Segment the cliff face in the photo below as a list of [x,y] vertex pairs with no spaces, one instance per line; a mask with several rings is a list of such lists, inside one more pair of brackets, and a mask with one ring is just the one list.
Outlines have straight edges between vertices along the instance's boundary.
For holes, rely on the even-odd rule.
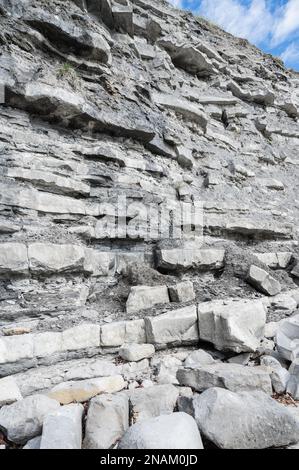
[[[163,0],[65,0],[0,0],[0,82],[4,97],[0,112],[0,377],[13,375],[24,397],[72,380],[119,376],[120,383],[109,385],[106,391],[122,390],[121,376],[133,383],[149,377],[159,383],[178,383],[174,373],[183,360],[173,355],[168,348],[196,346],[201,339],[230,354],[255,352],[259,348],[267,319],[277,321],[295,312],[299,303],[298,287],[299,269],[298,259],[299,75],[284,68],[281,63],[253,46],[188,13],[176,10]],[[149,343],[171,355],[171,367],[165,358],[145,360],[128,365],[114,365],[114,355],[124,343]],[[153,354],[122,354],[130,362]],[[244,314],[242,321],[226,319],[233,313]],[[181,375],[180,383],[194,387],[193,381]],[[12,439],[22,443],[38,433]],[[289,361],[295,347],[287,345]]]

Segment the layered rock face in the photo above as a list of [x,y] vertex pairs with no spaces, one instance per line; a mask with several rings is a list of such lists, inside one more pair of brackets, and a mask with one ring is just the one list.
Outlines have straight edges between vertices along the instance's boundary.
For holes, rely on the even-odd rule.
[[[152,448],[167,429],[173,429],[172,448],[181,448],[180,435],[184,434],[186,448],[217,446],[223,448],[283,447],[299,442],[298,422],[287,409],[269,397],[274,392],[299,399],[298,353],[299,257],[298,249],[299,75],[249,44],[186,12],[176,10],[163,0],[0,0],[0,285],[0,428],[5,444],[35,448],[111,448],[119,442],[121,448]],[[220,438],[212,426],[221,399],[232,427]],[[279,416],[279,433],[258,427],[259,401],[264,403],[264,416]],[[248,435],[236,438],[238,418],[244,403],[250,403]],[[85,437],[81,424],[87,410]]]

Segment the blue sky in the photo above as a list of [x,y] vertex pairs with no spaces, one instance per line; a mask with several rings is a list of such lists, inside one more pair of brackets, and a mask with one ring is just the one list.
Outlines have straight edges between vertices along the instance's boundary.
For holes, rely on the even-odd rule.
[[263,50],[283,59],[286,65],[299,71],[299,0],[168,0],[176,6],[190,10],[212,21],[220,26],[227,31],[239,37],[243,37],[259,47]]

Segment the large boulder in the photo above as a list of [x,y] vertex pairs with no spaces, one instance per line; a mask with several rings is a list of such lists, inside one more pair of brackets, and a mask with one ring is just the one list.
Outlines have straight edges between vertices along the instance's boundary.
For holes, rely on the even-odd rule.
[[90,403],[87,416],[85,435],[83,446],[86,449],[110,449],[123,435],[129,425],[129,402],[127,394],[123,393],[120,393],[115,395],[107,394],[93,398]]
[[97,395],[104,393],[114,393],[120,391],[126,387],[126,383],[121,375],[114,375],[114,376],[83,380],[65,382],[55,386],[48,394],[49,398],[53,398],[62,404],[65,405],[75,402],[82,403]]
[[280,293],[282,288],[281,284],[272,276],[268,272],[261,268],[255,265],[251,265],[247,277],[248,282],[254,286],[258,290],[267,295],[272,296],[276,295]]
[[167,286],[156,286],[152,287],[146,286],[135,286],[137,287],[132,287],[129,296],[127,300],[126,307],[127,313],[130,314],[146,309],[151,308],[157,304],[164,304],[170,302],[169,297]]
[[61,407],[57,410],[47,415],[44,421],[41,441],[40,445],[40,449],[81,449],[82,439],[82,420],[84,408],[81,404],[71,404],[66,406]]
[[0,380],[0,408],[4,405],[9,405],[17,401],[22,399],[22,396],[20,390],[16,381],[13,377],[6,377],[1,379]]
[[299,441],[299,429],[298,422],[286,408],[261,391],[236,393],[219,388],[211,388],[194,398],[195,419],[202,435],[218,447],[224,449],[260,449],[286,446]]
[[217,363],[216,364],[204,365],[199,365],[188,368],[182,368],[178,370],[177,377],[180,384],[191,387],[195,390],[201,392],[212,387],[221,387],[230,390],[234,392],[243,391],[261,390],[268,394],[272,394],[272,387],[269,373],[262,367],[247,367],[239,364]]
[[199,333],[200,339],[213,343],[216,349],[233,351],[238,353],[245,352],[252,352],[256,351],[264,334],[264,330],[266,322],[266,310],[261,300],[244,300],[228,299],[219,301],[219,300],[198,304],[198,313]]
[[32,395],[34,396],[27,397],[10,405],[2,407],[0,411],[0,428],[10,441],[20,444],[24,443],[33,438],[41,434],[43,423],[46,416],[50,413],[55,411],[60,408],[59,402],[44,395]]
[[192,344],[197,343],[199,338],[198,336],[197,313],[195,304],[179,309],[173,310],[161,315],[154,317],[145,317],[145,325],[147,342],[151,343],[160,347],[168,345]]
[[279,323],[279,326],[277,331],[275,340],[279,354],[285,359],[289,361],[292,361],[298,357],[299,357],[299,314],[298,314]]
[[281,394],[285,392],[290,378],[290,374],[288,370],[283,367],[278,360],[271,356],[263,356],[261,359],[261,365],[267,367],[270,373],[273,390],[277,393]]
[[147,388],[139,388],[129,393],[131,416],[132,422],[134,423],[158,416],[172,413],[176,405],[179,393],[175,386],[171,385],[158,385]]
[[138,344],[130,343],[132,344],[127,344],[123,345],[119,351],[119,356],[126,361],[132,362],[139,361],[143,359],[152,357],[155,353],[155,349],[153,345],[149,344]]
[[202,440],[195,421],[192,417],[185,413],[180,412],[170,414],[149,419],[136,424],[130,427],[121,440],[118,449],[203,449]]
[[224,263],[225,250],[219,249],[200,249],[193,247],[187,245],[185,248],[160,248],[157,252],[157,264],[158,268],[167,271],[173,271],[194,268],[202,270],[219,269],[223,267]]
[[[287,391],[295,400],[299,400],[299,358],[294,360],[290,367],[289,371],[290,377],[287,386]],[[298,418],[299,420],[299,416],[298,414]]]

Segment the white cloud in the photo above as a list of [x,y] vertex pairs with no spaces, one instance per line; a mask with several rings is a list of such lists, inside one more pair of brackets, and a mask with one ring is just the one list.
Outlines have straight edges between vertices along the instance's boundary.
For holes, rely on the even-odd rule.
[[293,42],[294,43],[289,44],[287,48],[285,49],[281,55],[281,57],[286,64],[291,66],[291,65],[299,62],[299,45]]
[[174,7],[178,8],[182,8],[183,0],[168,0],[170,4],[171,3]]
[[283,10],[282,17],[277,21],[275,29],[273,33],[273,39],[274,43],[278,44],[282,42],[291,35],[297,31],[299,31],[299,0],[289,0]]
[[229,32],[237,36],[245,38],[252,42],[259,43],[263,41],[269,36],[273,22],[273,16],[268,8],[265,0],[253,0],[248,4],[244,4],[238,0],[202,0],[199,10],[199,13],[209,18],[216,23],[220,25]]
[[282,44],[298,31],[299,34],[299,0],[289,0],[283,5],[282,1],[274,0],[250,0],[245,2],[241,0],[197,0],[198,12],[222,27],[229,32],[237,36],[245,38],[256,44],[260,44],[265,41],[269,41],[276,46]]

